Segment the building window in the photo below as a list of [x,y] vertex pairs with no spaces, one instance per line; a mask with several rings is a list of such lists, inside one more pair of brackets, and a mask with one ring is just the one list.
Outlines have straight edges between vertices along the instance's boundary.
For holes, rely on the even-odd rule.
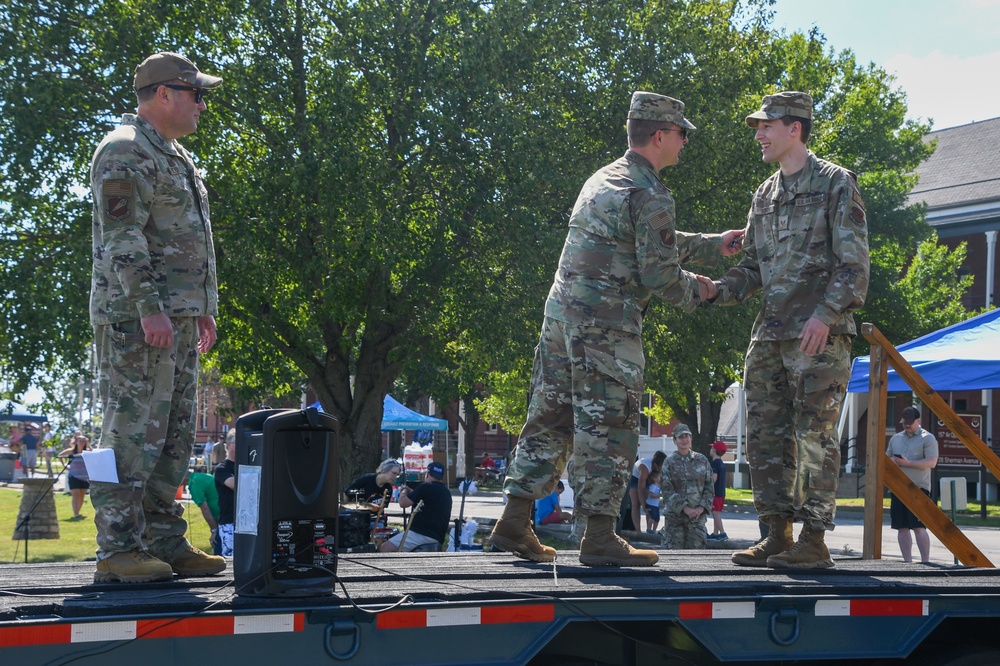
[[499,430],[498,425],[494,423],[486,423],[484,432],[488,435],[494,435],[498,434]]

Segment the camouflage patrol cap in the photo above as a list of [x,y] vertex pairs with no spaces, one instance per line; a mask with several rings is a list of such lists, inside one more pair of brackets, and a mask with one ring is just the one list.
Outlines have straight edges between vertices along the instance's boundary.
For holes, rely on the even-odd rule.
[[215,88],[222,84],[222,78],[203,73],[188,59],[178,54],[169,52],[161,52],[149,56],[136,67],[134,79],[134,89],[137,91],[148,86],[174,80],[180,80],[198,88]]
[[773,120],[788,116],[806,119],[811,119],[812,111],[812,99],[809,94],[795,91],[787,91],[763,97],[761,109],[755,113],[748,115],[745,120],[749,127],[756,128],[759,120]]
[[671,435],[675,438],[685,434],[690,435],[692,434],[691,430],[686,424],[680,423],[675,426]]
[[628,117],[630,119],[659,121],[672,123],[684,128],[692,130],[697,128],[684,117],[684,102],[659,94],[641,91],[635,91],[632,96]]

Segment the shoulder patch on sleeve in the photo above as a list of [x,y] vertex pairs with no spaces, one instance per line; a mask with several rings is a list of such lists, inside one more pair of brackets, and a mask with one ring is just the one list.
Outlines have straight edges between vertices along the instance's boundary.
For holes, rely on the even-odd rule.
[[103,195],[104,213],[106,217],[117,222],[124,220],[133,215],[135,208],[133,184],[126,180],[108,180],[103,183]]
[[865,209],[865,205],[862,199],[859,191],[855,189],[852,197],[854,202],[863,210]]
[[866,223],[866,217],[865,212],[862,207],[856,206],[852,206],[851,209],[850,216],[855,225],[860,226],[864,226]]
[[649,227],[654,230],[658,230],[670,223],[673,223],[673,216],[666,210],[661,210],[652,217],[649,221]]

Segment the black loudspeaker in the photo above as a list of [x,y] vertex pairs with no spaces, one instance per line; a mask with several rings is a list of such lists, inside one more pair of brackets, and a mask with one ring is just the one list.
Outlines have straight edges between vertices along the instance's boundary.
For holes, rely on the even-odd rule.
[[298,597],[332,595],[336,579],[336,534],[340,492],[338,424],[336,419],[313,408],[302,410],[261,410],[242,415],[236,422],[236,491],[234,553],[234,580],[236,591],[239,595]]

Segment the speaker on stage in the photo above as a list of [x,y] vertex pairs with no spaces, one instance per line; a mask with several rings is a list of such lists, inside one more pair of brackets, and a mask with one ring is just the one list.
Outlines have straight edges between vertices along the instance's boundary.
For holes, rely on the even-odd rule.
[[336,419],[313,408],[303,410],[261,410],[244,414],[236,422],[236,488],[234,554],[234,583],[238,594],[248,596],[274,596],[297,597],[331,595],[336,577],[336,535],[340,493],[338,423]]

